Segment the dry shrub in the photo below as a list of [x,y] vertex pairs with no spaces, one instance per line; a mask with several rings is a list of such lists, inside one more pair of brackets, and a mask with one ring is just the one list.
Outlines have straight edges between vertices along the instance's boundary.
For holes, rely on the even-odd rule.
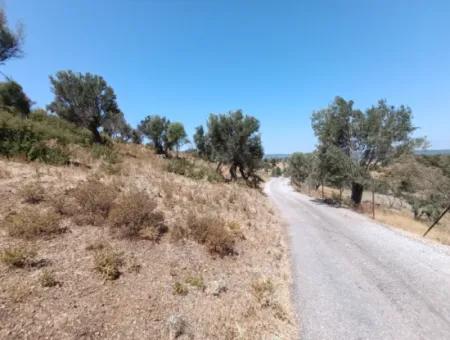
[[9,248],[4,250],[0,255],[0,260],[5,264],[10,267],[22,268],[32,266],[35,258],[37,254],[36,251],[28,249],[23,246],[21,247]]
[[121,274],[120,269],[124,263],[123,254],[116,251],[109,245],[101,249],[95,251],[94,258],[94,269],[99,273],[107,280],[114,280],[119,278]]
[[104,184],[97,179],[89,179],[89,180],[79,185],[73,192],[73,196],[81,208],[81,215],[80,213],[74,221],[78,224],[89,223],[95,225],[101,225],[107,217],[113,205],[113,202],[117,195],[119,190],[116,186]]
[[45,190],[41,183],[39,181],[35,181],[24,185],[19,191],[19,195],[20,195],[25,203],[36,204],[42,202],[45,198]]
[[162,213],[155,210],[158,207],[156,201],[143,191],[135,191],[122,194],[115,203],[108,217],[112,232],[122,238],[126,238],[130,239],[137,238],[142,238],[156,241],[168,230],[164,223],[164,217]]
[[2,168],[0,168],[0,179],[8,179],[12,177],[10,172],[6,169]]
[[69,196],[69,192],[64,192],[66,193],[58,194],[56,195],[51,198],[51,204],[57,213],[64,216],[72,216],[76,215],[79,210],[79,206],[75,200],[74,198]]
[[13,213],[7,216],[4,221],[4,224],[10,236],[26,239],[32,239],[40,237],[48,238],[55,235],[63,233],[68,229],[60,226],[61,216],[53,211],[41,211],[37,208],[26,208],[18,212]]
[[94,242],[87,245],[85,249],[88,251],[98,251],[103,249],[109,246],[106,242],[100,241],[94,241]]
[[58,285],[60,285],[60,283],[55,277],[53,273],[47,270],[43,270],[39,278],[39,282],[42,287],[54,287]]
[[190,213],[187,220],[187,225],[189,232],[189,236],[199,243],[206,245],[210,253],[217,254],[221,256],[232,255],[235,253],[234,246],[235,241],[233,236],[226,228],[226,223],[222,220],[216,217],[208,216],[202,216],[200,217]]
[[254,296],[261,305],[261,306],[265,307],[269,307],[272,303],[274,290],[274,286],[271,280],[270,279],[267,279],[263,280],[259,280],[252,282],[252,292]]

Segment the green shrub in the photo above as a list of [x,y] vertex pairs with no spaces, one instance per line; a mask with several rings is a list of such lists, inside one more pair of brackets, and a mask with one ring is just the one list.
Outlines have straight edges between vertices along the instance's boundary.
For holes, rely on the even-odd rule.
[[115,164],[119,162],[120,162],[120,158],[119,154],[114,148],[112,144],[106,144],[104,145],[100,144],[96,144],[92,145],[92,147],[91,152],[94,158],[102,160],[109,164]]
[[180,175],[197,180],[200,180],[205,178],[210,182],[223,182],[224,180],[222,176],[212,169],[206,166],[200,164],[196,164],[193,162],[183,158],[170,159],[167,165],[167,171],[173,173]]
[[64,150],[64,146],[70,144],[77,144],[86,145],[92,142],[92,138],[90,132],[84,129],[77,128],[72,124],[58,117],[48,115],[40,111],[31,114],[28,118],[24,118],[5,111],[0,111],[0,154],[4,155],[8,157],[15,156],[24,156],[30,160],[35,160],[55,164],[66,164],[69,160],[69,154]]

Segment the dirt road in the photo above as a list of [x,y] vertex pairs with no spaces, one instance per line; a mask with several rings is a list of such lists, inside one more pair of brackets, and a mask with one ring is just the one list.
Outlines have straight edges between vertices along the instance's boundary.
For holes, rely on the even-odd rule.
[[307,196],[294,192],[286,178],[275,178],[266,184],[266,192],[278,208],[289,227],[295,276],[295,296],[299,314],[302,339],[438,339],[450,339],[450,247],[432,244],[378,224],[363,216],[346,209],[328,206]]

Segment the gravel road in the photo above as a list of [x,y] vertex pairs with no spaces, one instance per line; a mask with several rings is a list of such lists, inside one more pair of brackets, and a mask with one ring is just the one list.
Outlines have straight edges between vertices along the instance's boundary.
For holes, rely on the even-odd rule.
[[265,191],[279,209],[284,220],[289,225],[291,248],[295,277],[295,297],[300,320],[301,338],[305,340],[336,339],[450,339],[450,248],[421,240],[410,235],[373,222],[368,218],[343,208],[332,207],[294,191],[286,178],[275,178],[266,183]]

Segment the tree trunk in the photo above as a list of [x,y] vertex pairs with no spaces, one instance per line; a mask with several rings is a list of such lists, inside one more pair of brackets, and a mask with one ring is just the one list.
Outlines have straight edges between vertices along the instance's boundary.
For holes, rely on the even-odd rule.
[[324,199],[324,184],[323,179],[321,184],[322,190],[322,199]]
[[230,171],[231,179],[235,181],[236,179],[237,181],[236,168],[237,168],[236,164],[232,164],[229,171]]
[[375,219],[375,193],[373,187],[372,190],[372,218]]
[[97,128],[92,126],[91,131],[93,135],[93,139],[94,143],[100,144],[104,143],[103,142],[102,138]]
[[352,185],[351,199],[355,205],[359,205],[361,202],[364,188],[362,184],[355,182],[353,182]]

